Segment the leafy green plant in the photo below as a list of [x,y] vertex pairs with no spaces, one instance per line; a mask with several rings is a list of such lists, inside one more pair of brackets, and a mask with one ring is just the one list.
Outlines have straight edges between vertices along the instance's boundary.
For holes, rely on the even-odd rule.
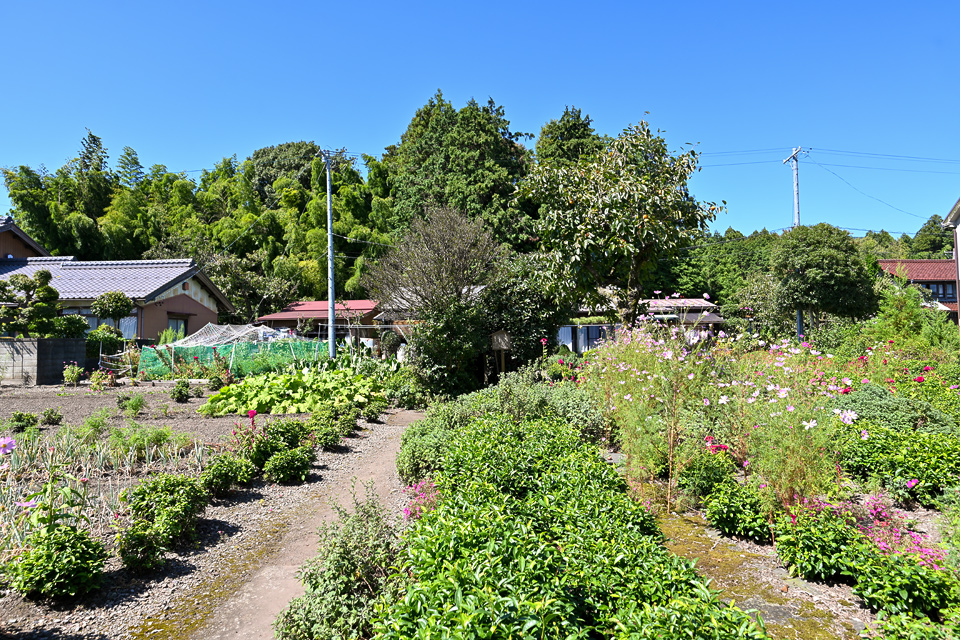
[[86,357],[92,359],[99,359],[100,355],[114,355],[122,350],[124,342],[122,334],[120,331],[108,325],[104,324],[86,334]]
[[951,615],[945,615],[942,622],[931,620],[925,616],[918,617],[907,613],[892,614],[888,615],[882,612],[877,617],[877,626],[876,630],[884,640],[953,640],[960,636],[960,611],[956,611]]
[[828,505],[816,505],[807,507],[794,507],[791,515],[781,517],[776,526],[776,551],[783,564],[796,574],[808,580],[835,581],[849,579],[856,571],[857,550],[866,542],[864,536],[848,522],[849,516],[836,511]]
[[137,416],[143,411],[146,406],[146,397],[141,393],[134,392],[130,394],[123,393],[119,393],[116,398],[117,407],[121,411],[129,418],[133,418]]
[[252,462],[244,458],[231,454],[220,454],[213,458],[209,465],[201,474],[199,478],[201,484],[207,492],[215,496],[221,496],[227,493],[234,485],[248,485],[257,473],[257,468]]
[[86,531],[70,525],[59,524],[54,526],[40,528],[31,533],[26,540],[24,552],[6,566],[5,571],[13,589],[25,595],[59,598],[84,594],[100,587],[107,554],[102,544]]
[[109,377],[107,371],[99,369],[90,374],[90,391],[99,392],[103,391]]
[[59,407],[57,408],[48,408],[41,411],[39,418],[40,423],[47,426],[55,426],[60,425],[63,419],[62,413]]
[[855,594],[861,597],[872,610],[895,614],[907,613],[938,618],[943,610],[960,605],[960,582],[952,571],[934,568],[921,564],[915,556],[898,554],[883,555],[872,549],[862,553],[857,564],[857,582],[853,590]]
[[350,436],[357,428],[357,422],[361,414],[361,410],[357,407],[353,406],[349,406],[343,408],[337,412],[336,419],[336,425],[342,437]]
[[102,435],[107,431],[109,422],[109,413],[107,409],[102,409],[87,417],[82,424],[71,429],[74,435],[80,440],[86,444],[92,444]]
[[422,384],[413,372],[407,367],[401,367],[384,381],[384,393],[387,400],[401,407],[414,409],[424,407],[430,402],[431,394],[428,388]]
[[18,411],[14,410],[12,414],[9,423],[10,430],[14,433],[20,433],[31,427],[36,427],[38,424],[38,415],[31,413]]
[[170,398],[178,403],[185,403],[191,398],[191,388],[189,382],[185,379],[178,379],[175,383],[170,392]]
[[718,451],[714,453],[707,447],[698,447],[691,462],[678,474],[678,485],[680,489],[696,497],[701,498],[708,496],[721,484],[732,479],[735,468],[735,464],[729,455],[724,451]]
[[307,423],[302,420],[291,418],[280,418],[267,423],[266,428],[266,433],[268,437],[278,439],[284,444],[285,448],[294,449],[308,443],[311,430]]
[[348,369],[311,369],[305,370],[298,369],[284,373],[274,373],[249,377],[238,383],[225,387],[209,398],[198,410],[208,415],[224,415],[230,413],[246,413],[251,410],[261,413],[313,413],[320,407],[330,404],[339,407],[353,404],[362,407],[377,393],[381,391],[381,385],[378,380],[355,373]]
[[79,382],[83,375],[83,368],[75,362],[69,362],[64,365],[63,376],[65,384],[69,384],[75,387],[79,384]]
[[126,427],[112,427],[109,431],[109,445],[112,449],[123,453],[134,452],[138,459],[142,459],[150,448],[158,448],[170,442],[175,442],[179,440],[180,444],[185,444],[189,437],[183,434],[175,434],[170,426],[154,426],[144,425],[131,420]]
[[710,524],[724,535],[745,537],[760,543],[767,543],[771,541],[770,525],[768,519],[768,510],[759,491],[751,485],[743,485],[733,480],[718,485],[707,498],[705,513]]
[[386,412],[389,407],[389,402],[384,398],[379,396],[375,396],[361,409],[361,415],[366,422],[378,422],[382,414]]
[[372,486],[366,486],[366,500],[359,500],[354,493],[352,512],[336,504],[337,521],[320,527],[318,555],[306,564],[297,575],[307,590],[305,594],[293,600],[272,624],[278,640],[300,640],[306,638],[341,638],[372,637],[371,626],[377,600],[388,588],[388,582],[400,550],[400,540]]
[[311,449],[304,447],[279,451],[270,457],[264,466],[264,474],[269,480],[282,484],[305,481],[309,472],[313,455]]
[[837,409],[854,411],[860,420],[897,430],[911,431],[916,430],[931,433],[954,433],[956,429],[955,419],[924,400],[896,395],[877,385],[867,384],[849,394],[839,396],[836,402]]
[[152,572],[163,566],[165,549],[157,532],[150,523],[140,520],[134,522],[116,535],[116,552],[124,567],[134,573],[140,574]]
[[144,481],[122,495],[129,505],[133,519],[148,522],[163,546],[170,546],[181,540],[195,537],[197,519],[206,507],[208,496],[198,480],[186,476],[170,474],[160,474]]

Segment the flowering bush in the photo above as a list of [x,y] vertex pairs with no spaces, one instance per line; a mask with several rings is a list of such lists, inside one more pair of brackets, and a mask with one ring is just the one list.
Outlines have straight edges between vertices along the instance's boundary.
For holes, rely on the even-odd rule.
[[424,513],[433,510],[436,506],[439,496],[436,486],[428,478],[414,485],[408,486],[404,490],[410,501],[404,509],[404,517],[408,520],[416,520]]

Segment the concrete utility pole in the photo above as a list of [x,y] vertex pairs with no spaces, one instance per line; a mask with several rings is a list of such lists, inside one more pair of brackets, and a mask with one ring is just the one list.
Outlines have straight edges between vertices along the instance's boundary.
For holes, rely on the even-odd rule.
[[332,224],[332,191],[331,168],[331,157],[328,151],[323,151],[326,168],[327,214],[328,244],[328,341],[329,355],[332,360],[336,355],[335,334],[335,296],[333,239]]
[[[792,155],[783,161],[784,164],[791,162],[793,173],[794,195],[794,229],[800,225],[799,201],[799,167],[798,156],[802,151],[802,147],[798,147],[793,150]],[[797,313],[797,333],[798,339],[804,334],[803,319],[802,311],[798,308]]]

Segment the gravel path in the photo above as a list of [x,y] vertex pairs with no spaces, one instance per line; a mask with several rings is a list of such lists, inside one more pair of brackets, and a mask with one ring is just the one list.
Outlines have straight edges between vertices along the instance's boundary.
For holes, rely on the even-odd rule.
[[105,588],[72,604],[35,603],[11,592],[0,592],[0,637],[16,639],[93,640],[148,638],[163,639],[206,638],[273,638],[270,625],[278,612],[302,590],[294,575],[299,566],[316,553],[316,527],[334,516],[330,503],[350,504],[352,485],[362,497],[364,482],[373,481],[380,496],[398,516],[402,508],[402,487],[394,463],[400,437],[406,425],[423,415],[416,412],[397,411],[384,415],[384,422],[366,425],[337,452],[321,452],[307,483],[291,487],[261,483],[208,506],[200,525],[200,538],[195,548],[168,555],[167,570],[148,580],[129,575],[114,557],[108,562]]

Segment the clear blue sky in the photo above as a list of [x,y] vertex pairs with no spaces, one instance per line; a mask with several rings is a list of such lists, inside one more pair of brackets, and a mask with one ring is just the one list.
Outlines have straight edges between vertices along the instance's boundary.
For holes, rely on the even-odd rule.
[[[483,103],[489,96],[504,107],[514,130],[534,133],[572,104],[592,116],[597,132],[615,135],[628,124],[646,118],[677,150],[685,143],[699,143],[703,168],[690,185],[697,199],[728,203],[712,228],[776,229],[792,225],[792,174],[781,162],[797,144],[814,151],[800,163],[801,221],[807,225],[822,221],[849,228],[915,232],[931,214],[945,215],[960,195],[960,89],[956,31],[960,10],[957,2],[837,2],[824,2],[384,2],[169,2],[160,4],[120,2],[5,2],[0,10],[0,54],[3,64],[0,110],[0,165],[57,168],[76,155],[88,127],[103,139],[114,162],[127,144],[136,150],[144,166],[162,163],[174,171],[210,168],[223,156],[246,157],[256,148],[299,140],[376,155],[399,139],[416,110],[439,89],[459,108],[472,97]],[[4,189],[0,189],[0,213],[11,206]]]

